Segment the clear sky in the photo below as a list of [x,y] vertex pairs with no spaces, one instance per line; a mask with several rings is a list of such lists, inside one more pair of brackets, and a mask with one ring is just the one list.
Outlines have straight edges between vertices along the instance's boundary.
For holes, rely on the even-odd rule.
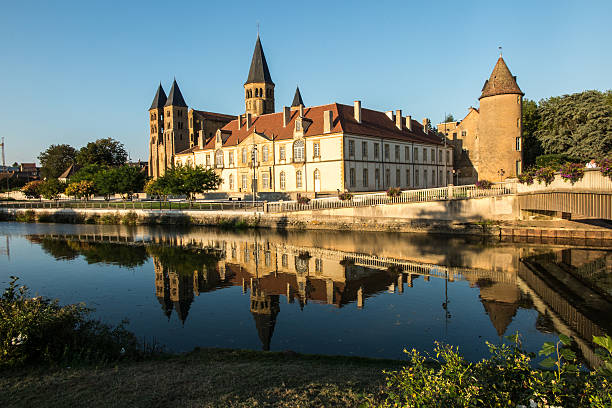
[[148,110],[160,80],[167,93],[175,76],[188,105],[196,109],[232,114],[244,112],[243,84],[246,79],[259,24],[262,42],[275,87],[276,111],[291,103],[296,85],[300,87],[306,106],[336,102],[348,104],[359,98],[366,108],[381,110],[401,109],[419,120],[428,116],[435,124],[443,119],[445,112],[462,119],[470,105],[477,106],[481,88],[495,64],[500,44],[506,61],[527,98],[538,99],[590,89],[612,89],[612,1],[404,1],[222,1],[40,1],[3,1],[0,17],[0,136],[6,137],[7,163],[32,161],[51,144],[68,143],[78,148],[98,138],[111,137],[124,143],[133,160],[148,158]]

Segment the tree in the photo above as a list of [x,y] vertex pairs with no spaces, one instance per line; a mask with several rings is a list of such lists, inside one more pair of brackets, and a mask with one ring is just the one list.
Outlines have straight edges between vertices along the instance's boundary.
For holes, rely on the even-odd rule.
[[42,196],[46,199],[54,199],[54,200],[58,199],[60,194],[65,190],[65,185],[55,178],[50,178],[42,182],[39,186],[39,191]]
[[70,177],[70,182],[73,183],[83,181],[88,181],[93,182],[97,173],[108,169],[108,166],[95,163],[91,163],[86,165],[77,171],[74,175]]
[[21,192],[28,198],[40,198],[41,194],[40,193],[40,184],[43,183],[39,180],[35,180],[28,183],[21,189]]
[[77,152],[73,147],[67,144],[62,144],[60,145],[52,145],[40,154],[38,158],[41,164],[41,177],[46,178],[57,178],[71,165],[75,163]]
[[95,164],[111,166],[120,166],[126,163],[127,157],[127,153],[123,144],[111,138],[105,138],[103,139],[99,139],[94,142],[91,142],[79,150],[76,160],[79,165],[84,166],[91,164]]
[[539,127],[540,127],[541,119],[538,109],[538,105],[535,101],[524,98],[522,106],[522,137],[523,165],[526,168],[535,164],[537,156],[543,154],[543,150],[540,141],[535,134]]
[[195,198],[195,194],[217,189],[222,180],[213,169],[206,169],[201,166],[192,167],[186,166],[178,166],[171,169],[167,170],[163,177],[158,178],[152,182],[148,183],[145,191],[149,194],[153,194],[165,196],[170,195],[186,195],[190,201]]
[[86,200],[90,197],[95,194],[95,190],[93,182],[85,180],[81,180],[83,181],[75,182],[69,184],[64,193],[69,196],[73,196],[76,198],[85,198]]
[[612,150],[612,106],[610,102],[610,91],[605,92],[593,91],[584,92],[541,100],[538,111],[541,117],[541,123],[535,135],[541,143],[545,153],[563,153],[585,161],[610,154]]
[[450,122],[454,122],[456,121],[453,115],[451,114],[447,114],[444,120],[445,123]]
[[114,172],[113,178],[116,180],[116,192],[129,197],[134,193],[143,190],[146,177],[143,171],[139,168],[134,166],[125,165],[111,170]]

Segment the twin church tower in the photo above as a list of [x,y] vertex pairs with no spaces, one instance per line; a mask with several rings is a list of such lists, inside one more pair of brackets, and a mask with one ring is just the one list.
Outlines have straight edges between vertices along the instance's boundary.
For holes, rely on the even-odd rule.
[[[167,97],[161,84],[159,86],[149,110],[150,122],[149,161],[149,176],[156,178],[162,176],[168,168],[172,168],[174,161],[174,156],[178,153],[206,141],[212,137],[217,130],[236,118],[236,116],[196,110],[189,110],[175,79]],[[244,85],[245,99],[245,112],[257,116],[275,112],[274,87],[261,42],[258,35],[247,80]],[[294,100],[304,105],[298,88]],[[200,136],[205,140],[199,141]]]

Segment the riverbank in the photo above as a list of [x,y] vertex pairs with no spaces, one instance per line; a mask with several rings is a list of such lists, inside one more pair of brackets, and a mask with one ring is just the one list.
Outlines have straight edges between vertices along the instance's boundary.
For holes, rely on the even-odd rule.
[[187,354],[159,357],[140,362],[127,362],[105,367],[44,368],[36,367],[0,372],[0,400],[5,408],[31,406],[42,407],[119,407],[123,406],[148,408],[177,406],[220,407],[355,407],[363,400],[363,395],[375,395],[381,392],[385,378],[382,370],[397,370],[403,365],[400,361],[345,357],[308,355],[288,353],[211,349],[200,349]]
[[422,218],[328,216],[314,212],[271,213],[248,211],[203,211],[183,210],[177,211],[155,210],[112,209],[13,209],[1,208],[0,213],[0,221],[83,224],[132,225],[193,225],[225,228],[230,229],[263,228],[279,230],[319,230],[387,232],[426,233],[487,236],[510,240],[517,239],[572,240],[587,240],[591,242],[612,242],[612,230],[607,222],[589,222],[577,220],[531,220],[527,221],[493,220],[441,220]]

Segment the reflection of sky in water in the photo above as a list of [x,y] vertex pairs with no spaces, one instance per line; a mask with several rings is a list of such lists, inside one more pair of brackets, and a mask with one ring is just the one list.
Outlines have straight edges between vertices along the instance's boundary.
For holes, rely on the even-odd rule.
[[[467,267],[469,263],[478,264],[481,277],[448,281],[433,277],[427,280],[422,276],[413,278],[413,288],[404,281],[402,294],[388,271],[340,264],[338,260],[322,260],[320,273],[312,268],[306,273],[313,283],[305,285],[311,290],[305,305],[300,300],[297,273],[266,276],[259,281],[268,295],[260,298],[267,308],[278,312],[261,315],[251,312],[250,281],[246,278],[244,294],[240,278],[254,276],[256,271],[239,269],[239,262],[227,260],[226,281],[194,295],[193,276],[182,277],[178,292],[186,287],[193,298],[192,304],[174,304],[168,319],[156,294],[155,263],[149,252],[142,258],[143,264],[130,268],[98,262],[96,257],[79,255],[70,260],[57,260],[43,250],[41,244],[28,240],[24,235],[56,233],[76,234],[86,231],[130,231],[124,227],[109,227],[3,223],[1,233],[9,235],[10,258],[6,253],[6,236],[0,236],[0,284],[5,288],[11,275],[19,276],[21,283],[30,286],[32,293],[60,299],[62,303],[83,302],[96,309],[95,316],[114,325],[126,317],[130,321],[129,328],[148,341],[154,340],[174,351],[186,351],[196,346],[259,349],[268,338],[271,350],[293,350],[298,352],[400,358],[405,347],[431,351],[435,339],[457,345],[469,359],[476,359],[487,355],[486,341],[498,344],[502,336],[519,331],[528,350],[536,351],[543,342],[555,338],[548,333],[554,324],[535,309],[532,297],[514,283],[495,281],[505,269],[511,278],[517,274],[510,264],[526,254],[549,251],[541,246],[537,250],[509,245],[495,247],[448,238],[400,236],[407,243],[394,250],[397,258],[425,259],[426,263]],[[234,240],[270,242],[281,246],[311,241],[331,252],[348,253],[351,248],[356,252],[391,257],[390,251],[377,247],[388,240],[388,246],[397,245],[398,235],[334,235],[330,233],[309,238],[309,233],[285,236],[265,231],[243,235],[219,232],[219,236],[228,242]],[[180,249],[164,260],[165,264],[180,263],[187,269],[193,252]],[[173,230],[139,228],[135,231],[139,237],[177,235]],[[342,305],[326,304],[326,273],[334,274],[334,302]],[[280,283],[281,278],[293,283],[290,303]],[[125,246],[116,246],[111,257],[119,259],[127,255]],[[337,272],[346,269],[353,278],[339,283]],[[428,266],[432,275],[444,274],[445,267]],[[178,318],[177,306],[188,311],[184,323]],[[364,307],[359,309],[358,288],[362,286]],[[496,271],[488,279],[484,266]],[[190,230],[188,235],[198,237],[198,230]],[[96,248],[96,244],[88,244],[87,248]]]

